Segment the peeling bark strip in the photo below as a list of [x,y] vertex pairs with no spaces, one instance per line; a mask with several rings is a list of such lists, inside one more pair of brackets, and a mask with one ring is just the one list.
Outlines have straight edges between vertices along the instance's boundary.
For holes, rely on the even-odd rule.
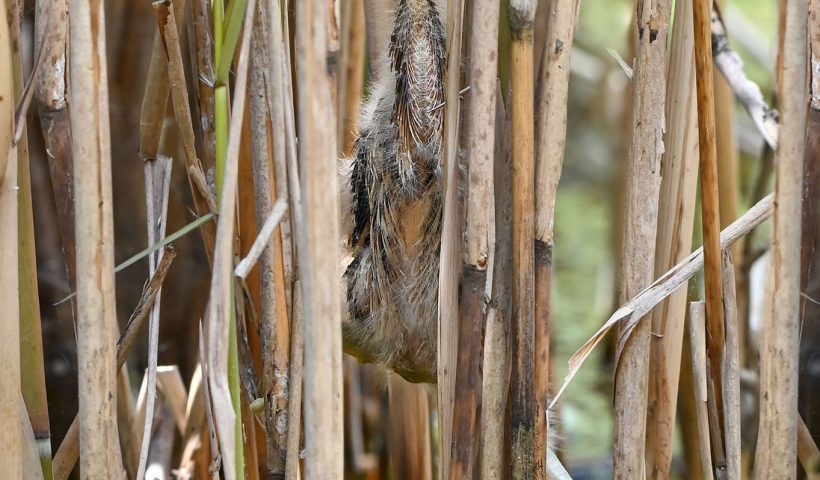
[[69,14],[71,91],[70,117],[72,125],[83,125],[85,135],[73,137],[72,151],[75,162],[75,172],[77,256],[78,304],[77,324],[80,407],[80,461],[83,474],[89,478],[120,478],[123,474],[116,415],[116,377],[117,373],[115,353],[116,312],[114,293],[114,259],[113,216],[107,76],[103,2],[99,0],[71,1]]
[[806,109],[808,105],[806,80],[807,4],[806,0],[788,0],[786,4],[782,56],[782,81],[777,95],[782,102],[782,125],[777,151],[773,258],[774,262],[774,298],[771,312],[764,316],[764,341],[761,349],[760,400],[760,424],[755,462],[756,475],[760,478],[794,478],[796,463],[795,439],[797,434],[797,384],[799,341],[800,263],[801,209]]
[[[628,161],[621,275],[621,301],[631,298],[650,285],[654,276],[654,263],[660,183],[661,160],[664,149],[663,145],[665,92],[665,64],[666,42],[671,1],[666,0],[638,0],[637,5],[638,50],[633,81],[632,132]],[[629,340],[619,344],[615,383],[615,428],[614,479],[643,478],[649,356],[650,322],[641,322]]]
[[776,111],[767,104],[759,87],[747,77],[743,69],[743,63],[740,57],[730,46],[726,30],[719,10],[715,4],[711,11],[711,43],[714,62],[729,84],[731,88],[751,117],[766,142],[772,149],[776,148],[778,137],[777,130],[778,115]]

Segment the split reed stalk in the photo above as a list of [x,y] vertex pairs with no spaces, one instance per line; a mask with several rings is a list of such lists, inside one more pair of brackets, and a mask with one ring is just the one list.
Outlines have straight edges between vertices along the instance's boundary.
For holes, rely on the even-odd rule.
[[485,340],[483,356],[483,378],[481,406],[481,478],[488,480],[500,480],[508,477],[505,461],[506,410],[509,387],[511,356],[510,346],[511,300],[511,266],[512,260],[511,241],[511,191],[510,122],[503,104],[500,86],[496,84],[495,143],[493,168],[494,184],[494,236],[492,288],[486,321]]
[[71,1],[69,14],[71,91],[70,117],[72,125],[84,125],[85,134],[73,138],[72,151],[75,162],[75,224],[77,239],[78,318],[77,323],[80,408],[80,463],[84,478],[119,478],[123,471],[116,420],[116,353],[114,341],[116,333],[116,313],[114,291],[114,264],[113,209],[108,100],[104,11],[102,2],[86,0]]
[[482,340],[485,321],[484,301],[488,273],[492,191],[492,169],[495,141],[496,80],[498,49],[497,36],[500,7],[496,0],[474,2],[470,12],[469,57],[467,79],[471,89],[466,108],[465,131],[467,142],[468,168],[465,232],[464,261],[461,267],[461,293],[458,323],[458,358],[456,370],[453,422],[452,462],[449,473],[449,479],[472,478],[480,471],[474,463],[477,458],[478,445],[475,441],[477,424],[478,405],[480,401]]
[[[696,204],[698,163],[697,108],[694,92],[695,80],[692,2],[676,1],[666,84],[667,93],[666,116],[668,127],[665,139],[664,172],[661,182],[659,204],[663,211],[659,215],[654,273],[659,276],[684,258],[691,249]],[[654,372],[649,376],[646,442],[646,469],[649,477],[657,480],[669,478],[670,473],[679,378],[686,312],[687,289],[683,285],[651,313],[652,330],[657,336],[652,336],[650,348],[650,363]]]
[[341,308],[338,210],[336,162],[337,155],[335,109],[331,101],[331,73],[327,70],[328,50],[328,8],[325,0],[307,0],[296,5],[296,55],[299,84],[299,146],[305,189],[305,213],[297,222],[304,222],[307,243],[300,253],[300,267],[304,303],[304,352],[305,449],[308,460],[305,465],[305,478],[309,480],[323,478],[343,478],[343,459],[338,448],[343,442],[341,383]]
[[741,419],[740,364],[740,333],[735,278],[735,269],[731,255],[728,251],[724,251],[722,257],[722,268],[724,296],[724,305],[726,328],[724,351],[722,356],[723,362],[721,366],[723,382],[723,395],[724,439],[726,463],[726,475],[729,480],[741,480]]
[[303,376],[304,354],[304,325],[302,301],[301,295],[302,289],[300,280],[295,280],[293,287],[293,301],[291,339],[290,387],[288,399],[289,406],[287,422],[288,426],[286,450],[286,465],[285,480],[297,480],[301,478],[300,469],[300,458],[302,423]]
[[[665,92],[665,59],[667,34],[671,1],[666,0],[646,0],[637,2],[637,57],[633,80],[632,115],[632,136],[628,156],[621,272],[621,300],[631,298],[652,283],[658,219],[658,205],[663,144]],[[640,322],[618,355],[615,380],[615,420],[614,479],[641,478],[644,474],[644,462],[650,338],[651,323]]]
[[13,144],[14,116],[14,101],[12,73],[12,65],[15,60],[12,55],[10,26],[16,19],[11,13],[16,11],[6,3],[0,12],[0,303],[5,311],[0,324],[0,334],[8,343],[0,354],[0,365],[5,373],[0,384],[0,401],[4,406],[0,415],[0,425],[4,425],[0,433],[0,458],[11,478],[22,478],[24,461],[23,431],[18,417],[24,408],[20,394],[21,382],[20,347],[20,307],[18,295],[19,280],[18,273],[18,198],[17,189],[18,167],[17,146]]
[[[277,344],[277,316],[285,314],[284,299],[277,294],[283,292],[282,285],[276,286],[276,257],[282,253],[278,227],[273,241],[267,241],[259,263],[259,286],[260,294],[258,306],[262,354],[262,394],[265,399],[265,454],[267,475],[284,474],[284,460],[277,445],[283,445],[275,435],[275,419],[276,404],[273,391],[275,380],[273,354]],[[262,225],[270,214],[273,194],[273,173],[270,167],[272,156],[271,139],[269,126],[268,95],[265,82],[265,75],[269,70],[269,61],[265,47],[268,31],[268,4],[261,1],[258,5],[257,18],[253,31],[249,106],[253,161],[254,190],[256,211],[256,225]]]
[[544,50],[538,81],[536,131],[537,137],[535,205],[535,317],[534,366],[535,410],[533,414],[535,420],[534,441],[535,479],[547,478],[547,443],[549,424],[546,414],[549,402],[551,290],[552,281],[553,227],[555,201],[566,146],[567,110],[571,53],[579,4],[579,0],[555,0],[546,5],[546,37],[544,46],[535,46]]
[[513,479],[527,479],[534,477],[534,413],[536,408],[534,394],[535,327],[534,254],[534,184],[535,170],[534,147],[534,100],[533,33],[534,17],[537,4],[534,0],[510,0],[508,13],[512,38],[510,68],[511,81],[512,143],[512,233],[511,237],[512,253],[512,372],[510,390],[510,405],[511,471]]
[[[167,224],[167,213],[171,179],[172,165],[172,158],[159,155],[157,157],[146,162],[144,166],[146,191],[147,229],[148,244],[152,245],[164,238]],[[157,368],[159,343],[160,297],[161,291],[158,290],[156,300],[151,308],[148,330],[148,363],[146,375],[147,379],[147,393],[139,461],[136,478],[141,480],[145,477],[152,435],[156,397]],[[149,255],[149,276],[155,274],[163,253],[159,251]]]
[[447,20],[447,63],[445,92],[444,141],[445,192],[444,190],[440,265],[439,274],[437,363],[439,436],[439,479],[450,475],[451,469],[455,392],[457,366],[459,313],[458,288],[462,242],[462,226],[458,202],[458,166],[459,132],[461,105],[459,99],[461,83],[461,60],[465,2],[461,0],[448,1]]
[[[263,385],[269,398],[267,411],[269,425],[266,433],[271,439],[267,440],[269,468],[284,474],[286,467],[286,448],[288,440],[289,390],[293,384],[290,380],[292,314],[291,283],[292,279],[291,216],[295,210],[291,202],[287,217],[274,234],[274,274],[276,318],[275,331],[263,329],[264,346],[267,357],[263,371]],[[267,46],[269,55],[266,73],[268,112],[270,120],[268,134],[269,154],[273,160],[273,186],[272,197],[289,200],[288,173],[286,165],[289,153],[288,147],[295,139],[287,136],[285,111],[292,118],[292,101],[286,105],[285,84],[286,65],[282,29],[281,9],[278,1],[268,0],[264,9],[266,30],[268,36],[262,44]]]
[[[707,337],[707,351],[712,378],[715,383],[716,403],[720,416],[722,416],[722,385],[720,368],[724,342],[723,298],[721,257],[719,244],[720,224],[717,166],[717,143],[715,135],[715,118],[711,32],[711,0],[695,0],[693,11],[695,37],[695,55],[697,86],[701,190],[702,202],[702,220],[705,268],[704,266],[706,305]],[[722,429],[721,423],[713,427],[716,432]]]
[[781,124],[777,151],[774,234],[774,299],[771,315],[765,315],[760,378],[760,425],[758,435],[755,470],[758,478],[794,478],[795,470],[797,424],[797,374],[799,343],[800,261],[801,211],[805,124],[807,100],[806,71],[806,35],[807,1],[788,0],[785,5],[785,29],[783,33],[782,66],[782,81],[778,93],[781,104]]
[[710,450],[710,433],[707,409],[707,384],[708,380],[705,329],[705,306],[703,301],[690,302],[689,314],[689,329],[694,387],[693,392],[695,396],[697,425],[700,453],[701,477],[705,480],[710,480],[714,478],[712,466],[712,458]]

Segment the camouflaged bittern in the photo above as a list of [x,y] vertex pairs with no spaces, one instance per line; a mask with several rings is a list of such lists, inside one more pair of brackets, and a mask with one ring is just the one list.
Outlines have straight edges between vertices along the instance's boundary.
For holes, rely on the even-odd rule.
[[348,241],[353,259],[345,273],[349,317],[343,324],[344,350],[363,361],[383,364],[411,382],[436,382],[438,275],[443,190],[442,145],[445,62],[446,48],[441,5],[433,0],[392,0],[393,8],[387,8],[392,21],[369,21],[369,27],[392,28],[390,35],[368,32],[369,37],[387,49],[370,57],[375,70],[371,97],[363,109],[358,138],[354,146],[351,171],[346,182],[352,193],[352,226]]

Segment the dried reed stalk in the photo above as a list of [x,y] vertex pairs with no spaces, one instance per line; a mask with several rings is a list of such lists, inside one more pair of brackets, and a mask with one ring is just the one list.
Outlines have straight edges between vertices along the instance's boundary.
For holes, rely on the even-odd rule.
[[[674,18],[666,84],[667,93],[666,116],[669,127],[665,138],[664,173],[661,182],[659,204],[663,211],[659,214],[654,271],[657,277],[685,258],[691,248],[696,203],[698,138],[696,133],[697,125],[697,110],[694,92],[695,88],[694,47],[691,2],[676,2]],[[648,476],[657,480],[668,478],[670,474],[678,386],[686,311],[687,289],[682,286],[651,313],[653,335],[650,347],[650,363],[654,372],[649,376],[646,444],[646,465]]]
[[500,480],[507,477],[505,458],[506,413],[511,361],[510,340],[511,306],[511,264],[512,260],[511,241],[511,160],[509,144],[510,134],[510,122],[503,105],[501,90],[497,84],[496,88],[495,133],[495,144],[493,168],[494,184],[494,231],[493,268],[491,298],[487,313],[483,361],[481,412],[481,478],[488,480]]
[[83,125],[85,135],[73,137],[72,151],[75,162],[75,215],[77,242],[78,317],[77,324],[80,407],[80,462],[83,473],[88,478],[119,478],[123,471],[116,420],[116,352],[115,348],[116,316],[114,284],[113,198],[112,193],[107,76],[103,3],[86,0],[71,1],[69,15],[71,90],[70,116],[72,125]]
[[729,251],[723,251],[722,272],[723,278],[725,321],[726,322],[724,351],[722,357],[723,399],[724,439],[726,462],[726,475],[729,480],[740,480],[741,476],[741,403],[740,380],[740,359],[739,324],[735,277],[735,269]]
[[461,0],[448,1],[447,14],[447,68],[445,92],[444,143],[445,188],[443,200],[442,236],[439,275],[437,369],[438,391],[438,417],[440,421],[439,479],[450,475],[451,467],[453,431],[453,420],[455,405],[455,387],[457,366],[459,313],[458,292],[459,259],[461,259],[462,231],[458,201],[458,186],[457,182],[460,114],[461,108],[459,97],[461,82],[461,60],[465,2]]
[[534,147],[534,108],[533,23],[537,3],[533,0],[511,0],[509,6],[508,13],[512,38],[510,68],[511,81],[512,143],[512,236],[512,371],[510,391],[511,470],[513,479],[534,478],[534,413],[536,409],[534,394],[535,327],[534,256],[534,176],[535,170]]
[[[268,397],[266,441],[268,450],[268,465],[278,472],[285,473],[285,449],[288,439],[290,346],[292,313],[291,308],[292,254],[290,228],[290,218],[287,214],[283,222],[274,234],[273,246],[274,260],[273,264],[275,293],[276,323],[268,326],[269,330],[263,330],[264,350],[268,356],[265,360],[263,372],[263,387]],[[286,165],[289,153],[288,146],[293,144],[294,138],[286,133],[285,111],[292,118],[293,102],[286,104],[285,85],[285,74],[290,80],[290,72],[284,73],[285,65],[281,13],[278,1],[268,0],[263,11],[266,18],[259,21],[266,23],[268,37],[262,43],[270,50],[265,76],[269,118],[268,135],[269,153],[273,158],[273,191],[269,194],[274,198],[283,198],[289,202],[288,172]],[[292,205],[288,213],[295,212]]]
[[[621,272],[621,300],[629,299],[651,284],[654,273],[655,244],[657,232],[661,161],[663,149],[665,90],[665,59],[667,34],[671,2],[667,0],[649,1],[637,1],[637,27],[638,37],[637,56],[633,81],[632,114],[632,135],[628,156]],[[644,457],[649,357],[650,322],[642,322],[618,351],[615,385],[615,425],[614,478],[641,478],[644,474]]]
[[690,302],[689,332],[692,357],[692,366],[696,404],[697,424],[700,452],[702,479],[707,480],[714,478],[713,474],[710,447],[710,433],[707,409],[707,384],[708,380],[705,329],[705,306],[703,301]]
[[[735,117],[734,110],[734,95],[726,79],[713,69],[713,78],[715,117],[715,126],[717,169],[718,170],[720,227],[723,228],[733,221],[737,216],[740,197],[739,167],[738,150],[736,139]],[[735,262],[739,264],[743,262],[739,257],[741,245],[737,245],[732,252]],[[716,0],[715,3],[720,10],[725,6],[727,0]]]
[[702,222],[705,265],[704,269],[706,304],[707,338],[707,353],[717,395],[717,407],[722,417],[721,386],[722,386],[720,370],[725,335],[724,330],[722,273],[720,247],[720,225],[717,168],[717,145],[715,135],[715,117],[711,35],[710,26],[711,0],[695,0],[693,7],[698,110],[701,191],[702,201]]
[[296,45],[297,73],[299,81],[299,147],[303,170],[306,202],[304,216],[295,221],[304,222],[307,244],[300,252],[303,296],[305,303],[304,349],[305,445],[307,461],[305,467],[305,479],[341,478],[343,473],[343,459],[337,447],[343,442],[341,387],[341,303],[339,261],[338,189],[335,165],[336,153],[336,134],[335,109],[331,101],[331,73],[327,70],[329,12],[325,0],[310,0],[296,4]]
[[339,131],[337,141],[343,155],[347,157],[351,154],[354,142],[357,136],[355,130],[359,115],[365,69],[365,23],[364,4],[363,0],[351,0],[340,3],[341,12],[340,33],[341,53],[340,66],[345,69],[339,72],[338,90],[341,94],[338,98],[338,105]]
[[[196,176],[203,171],[203,167],[197,156],[195,149],[195,140],[183,65],[179,34],[181,30],[181,24],[177,23],[177,18],[181,15],[185,0],[176,0],[175,4],[169,0],[153,3],[156,10],[161,43],[160,61],[167,63],[166,72],[164,97],[167,103],[168,89],[170,91],[174,113],[183,147],[186,171],[197,216],[203,216],[212,211],[215,201],[210,189],[195,180]],[[215,240],[215,225],[210,223],[202,227],[202,232],[206,255],[212,263]],[[146,95],[152,91],[147,90]],[[161,92],[157,96],[161,98]]]
[[806,107],[806,34],[807,2],[791,0],[786,2],[784,40],[782,52],[782,80],[778,93],[782,108],[781,125],[777,151],[774,234],[774,301],[771,315],[766,315],[764,322],[764,339],[761,351],[760,416],[755,471],[762,478],[793,478],[795,469],[795,440],[797,432],[797,369],[799,345],[799,283],[801,226],[797,219],[801,218],[801,203]]
[[535,200],[536,204],[535,235],[535,358],[534,368],[535,408],[533,414],[535,421],[534,440],[535,478],[540,479],[546,478],[548,424],[546,412],[549,401],[550,322],[554,208],[557,189],[561,173],[566,142],[568,92],[569,88],[570,59],[579,4],[577,0],[557,0],[546,6],[546,36],[544,47],[546,54],[542,56],[538,81],[536,177]]
[[0,12],[0,303],[3,307],[4,313],[0,326],[0,335],[9,341],[0,354],[0,366],[7,374],[3,376],[0,388],[0,400],[4,406],[0,415],[0,422],[3,426],[0,436],[0,458],[11,478],[22,478],[24,462],[23,430],[18,416],[24,408],[20,394],[21,383],[20,346],[20,307],[18,295],[19,282],[18,271],[18,197],[17,193],[18,161],[17,147],[13,142],[14,118],[14,98],[12,72],[12,65],[15,60],[12,55],[10,28],[11,23],[16,21],[8,4],[4,4]]
[[466,81],[471,85],[469,100],[466,104],[465,134],[468,160],[466,210],[464,219],[465,231],[464,262],[461,267],[461,280],[457,343],[458,347],[453,418],[452,460],[448,478],[473,478],[479,469],[474,465],[478,451],[476,436],[478,405],[480,401],[482,340],[485,321],[485,307],[484,303],[488,272],[492,191],[492,169],[495,141],[496,80],[498,47],[497,36],[500,7],[497,1],[475,1],[470,12],[469,31],[469,68]]
[[398,375],[390,373],[388,379],[389,423],[389,449],[390,461],[395,478],[401,478],[427,480],[433,480],[432,459],[432,451],[430,443],[430,434],[428,397],[424,385],[409,383]]

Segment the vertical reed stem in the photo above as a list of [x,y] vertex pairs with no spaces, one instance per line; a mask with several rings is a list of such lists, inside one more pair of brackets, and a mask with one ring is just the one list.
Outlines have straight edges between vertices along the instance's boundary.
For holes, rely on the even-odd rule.
[[336,446],[343,443],[341,384],[341,308],[339,260],[339,237],[336,162],[337,158],[335,108],[331,100],[331,84],[332,72],[328,71],[328,9],[326,0],[307,0],[296,4],[296,52],[300,110],[299,125],[299,150],[303,167],[306,205],[305,216],[297,220],[305,223],[307,244],[299,256],[306,261],[300,263],[304,304],[305,338],[304,392],[305,412],[305,443],[306,453],[305,478],[309,480],[324,478],[343,478],[343,461]]
[[533,0],[511,0],[508,13],[512,37],[511,48],[512,158],[512,299],[512,371],[510,393],[512,479],[529,479],[534,477],[534,422],[535,402],[533,386],[535,345],[534,316],[535,312],[534,272],[534,108],[533,23],[537,3]]
[[760,417],[755,470],[758,478],[794,478],[796,465],[797,405],[797,375],[799,344],[799,285],[801,218],[802,183],[807,93],[806,83],[807,1],[789,0],[785,4],[785,28],[783,32],[782,81],[777,97],[782,101],[780,134],[777,151],[774,226],[774,300],[771,314],[764,317],[764,342],[761,350]]
[[72,151],[75,162],[75,218],[77,241],[78,316],[77,323],[79,377],[80,457],[81,470],[86,478],[120,478],[123,472],[116,418],[116,381],[117,372],[115,342],[116,328],[116,313],[114,291],[114,264],[113,209],[106,57],[104,3],[98,0],[71,1],[69,15],[71,92],[70,116],[72,125],[84,125],[85,134],[73,137]]
[[[654,263],[658,216],[658,204],[663,143],[665,92],[665,57],[668,25],[671,1],[666,0],[643,0],[637,2],[637,56],[633,81],[632,114],[632,135],[628,157],[621,271],[621,301],[629,300],[652,282],[654,275]],[[614,479],[639,478],[644,477],[644,461],[649,353],[650,322],[640,322],[618,356],[615,383],[615,430]]]

